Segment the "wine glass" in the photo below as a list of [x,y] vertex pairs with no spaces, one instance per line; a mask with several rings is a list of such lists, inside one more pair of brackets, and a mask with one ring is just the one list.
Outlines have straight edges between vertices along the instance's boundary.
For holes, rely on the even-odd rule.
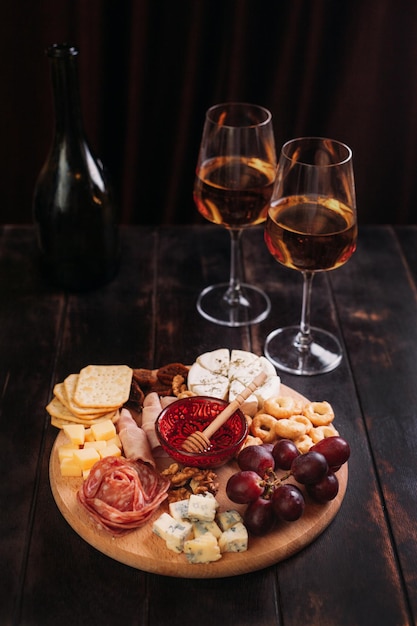
[[355,190],[351,150],[347,145],[331,139],[307,137],[292,140],[284,144],[281,152],[265,230],[265,241],[270,253],[279,263],[303,273],[303,299],[300,325],[277,329],[268,335],[265,345],[265,355],[280,369],[297,375],[313,375],[331,371],[338,366],[342,358],[342,348],[336,337],[324,330],[310,326],[310,303],[313,277],[316,272],[327,271],[340,267],[350,258],[356,248],[357,228]]
[[261,106],[243,103],[224,103],[213,106],[207,111],[199,153],[194,190],[194,200],[199,211],[204,218],[229,230],[231,238],[231,254],[229,282],[207,286],[200,294],[197,303],[197,309],[204,318],[221,325],[233,327],[248,325],[259,322],[267,317],[271,306],[268,296],[259,288],[242,282],[241,235],[245,228],[264,222],[270,202],[276,171],[276,156],[271,113]]

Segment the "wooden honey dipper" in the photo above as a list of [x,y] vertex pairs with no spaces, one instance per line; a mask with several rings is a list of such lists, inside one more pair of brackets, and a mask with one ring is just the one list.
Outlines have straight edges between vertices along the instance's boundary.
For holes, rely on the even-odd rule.
[[210,437],[216,432],[256,389],[264,383],[267,377],[266,372],[260,372],[254,379],[241,393],[237,395],[235,399],[219,413],[216,417],[202,432],[196,431],[187,437],[182,444],[182,448],[187,451],[193,453],[204,452],[210,447]]

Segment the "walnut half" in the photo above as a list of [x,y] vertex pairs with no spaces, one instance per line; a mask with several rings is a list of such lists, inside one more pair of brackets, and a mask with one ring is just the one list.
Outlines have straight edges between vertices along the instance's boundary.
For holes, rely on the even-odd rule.
[[169,478],[171,484],[168,493],[168,498],[170,502],[189,498],[191,494],[200,494],[208,492],[214,495],[217,493],[218,489],[217,475],[211,469],[202,469],[191,467],[183,467],[177,463],[172,463],[168,468],[162,471],[163,475]]

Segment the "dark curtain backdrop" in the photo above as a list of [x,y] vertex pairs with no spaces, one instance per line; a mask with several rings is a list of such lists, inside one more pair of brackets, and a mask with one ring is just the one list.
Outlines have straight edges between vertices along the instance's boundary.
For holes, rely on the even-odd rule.
[[93,148],[109,169],[120,199],[123,223],[190,223],[198,220],[192,198],[194,170],[206,108],[217,102],[228,100],[253,101],[272,109],[277,147],[290,138],[301,135],[325,135],[347,142],[354,150],[359,220],[363,223],[417,223],[417,0],[52,0],[3,0],[0,24],[1,127],[0,144],[0,222],[31,222],[31,198],[36,176],[47,153],[52,133],[53,115],[48,63],[43,50],[52,42],[71,41],[79,47],[80,84],[85,126]]

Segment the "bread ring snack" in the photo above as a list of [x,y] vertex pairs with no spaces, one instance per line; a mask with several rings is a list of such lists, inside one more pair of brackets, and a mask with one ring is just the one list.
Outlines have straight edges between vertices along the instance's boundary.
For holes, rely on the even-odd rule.
[[260,413],[255,416],[252,421],[251,428],[251,433],[252,435],[261,439],[263,443],[271,443],[276,440],[275,426],[278,421],[273,417],[265,413]]
[[316,427],[311,430],[310,435],[314,443],[317,443],[323,439],[329,437],[336,436],[339,434],[333,424],[328,424],[330,425]]
[[334,417],[334,413],[331,406],[328,402],[325,401],[321,402],[312,402],[305,405],[303,409],[303,413],[311,422],[315,426],[325,426],[329,424],[333,421]]
[[252,436],[254,435],[249,434],[243,444],[239,452],[244,448],[248,446],[255,445],[262,445],[264,442],[258,437]]
[[313,440],[312,439],[309,435],[305,434],[305,435],[294,441],[294,442],[298,449],[301,454],[304,454],[310,450],[310,449],[314,444]]
[[306,434],[307,428],[305,424],[295,419],[299,416],[293,416],[290,418],[286,418],[280,419],[275,421],[275,432],[278,438],[284,438],[294,440],[298,439]]
[[305,416],[301,414],[296,414],[298,415],[294,415],[289,418],[290,420],[295,421],[305,426],[305,434],[309,434],[312,429],[314,428],[313,425],[309,419]]
[[297,412],[297,404],[294,398],[290,396],[278,396],[276,397],[272,397],[265,400],[263,410],[268,414],[278,419],[288,418]]

